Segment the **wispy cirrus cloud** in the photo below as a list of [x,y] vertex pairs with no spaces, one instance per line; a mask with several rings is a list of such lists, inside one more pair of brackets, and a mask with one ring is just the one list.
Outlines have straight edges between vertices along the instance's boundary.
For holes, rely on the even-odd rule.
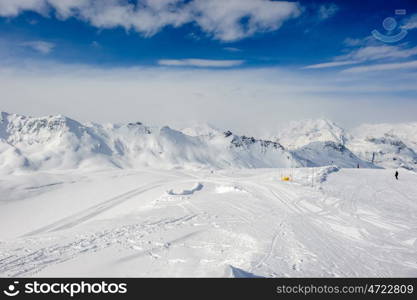
[[323,63],[311,65],[304,67],[304,69],[317,69],[326,68],[337,67],[342,66],[355,64],[360,62],[347,60],[345,61],[335,61]]
[[57,46],[53,43],[44,41],[27,41],[29,42],[24,42],[20,44],[21,46],[28,47],[42,54],[48,54]]
[[417,28],[417,14],[413,14],[415,15],[412,15],[404,21],[403,25],[401,27],[404,29],[410,30],[415,29]]
[[[360,38],[347,38],[342,42],[345,47],[343,50],[346,54],[336,56],[331,60],[316,64],[306,66],[304,69],[316,69],[340,67],[368,63],[376,63],[375,68],[369,65],[346,69],[346,72],[365,72],[365,70],[378,70],[378,68],[389,68],[396,66],[401,66],[401,68],[408,65],[411,66],[414,64],[408,64],[403,60],[411,59],[417,55],[417,47],[410,47],[409,43],[403,43],[395,46],[382,43],[371,35]],[[401,27],[409,30],[417,28],[417,14],[415,14],[404,20]]]
[[404,48],[400,46],[395,46],[381,45],[379,46],[369,46],[360,48],[353,51],[345,55],[337,57],[336,59],[339,60],[367,61],[383,59],[388,59],[407,58],[413,56],[417,54],[417,47],[409,48]]
[[[369,63],[376,63],[380,64],[391,63],[395,61],[402,62],[401,60],[409,59],[417,55],[417,47],[410,47],[409,43],[404,43],[396,45],[388,45],[376,39],[371,35],[360,38],[353,38],[349,37],[344,39],[343,44],[346,47],[342,50],[346,54],[335,56],[331,60],[311,65],[305,66],[304,69],[319,69],[341,67],[345,66]],[[410,28],[415,19],[417,23],[417,14],[406,20],[404,24],[409,24]],[[369,66],[365,66],[363,70],[367,69]],[[359,67],[358,69],[363,69]]]
[[215,60],[203,59],[190,58],[186,59],[162,59],[158,61],[158,65],[165,66],[189,67],[195,67],[216,68],[220,68],[235,67],[244,64],[245,60]]
[[[105,1],[83,0],[0,0],[0,16],[7,17],[14,17],[25,11],[34,11],[44,15],[53,14],[63,20],[73,17],[89,23],[93,26],[100,28],[110,28],[121,27],[127,30],[134,30],[146,36],[152,36],[167,26],[178,27],[190,23],[196,24],[202,31],[215,39],[227,42],[239,40],[258,33],[278,30],[284,22],[292,18],[297,18],[302,12],[300,5],[296,2],[260,0],[140,0],[136,3],[125,0],[109,0]],[[244,25],[242,19],[247,19]]]
[[329,18],[336,14],[338,12],[339,8],[336,4],[332,3],[329,4],[321,5],[318,12],[319,14],[319,18],[322,20],[328,19]]
[[223,49],[229,52],[241,52],[242,50],[238,48],[234,47],[224,47]]
[[[336,67],[357,64],[374,61],[383,60],[406,59],[411,57],[417,55],[417,47],[407,48],[402,47],[404,46],[397,46],[379,45],[377,46],[366,46],[362,47],[352,50],[347,54],[335,57],[332,61],[311,65],[304,67],[306,69],[315,69]],[[349,41],[349,43],[356,43],[356,41]]]
[[380,43],[371,35],[370,35],[363,38],[349,38],[351,37],[346,38],[343,42],[344,45],[348,47],[356,47],[375,46],[380,45]]
[[413,69],[417,69],[417,60],[413,60],[413,61],[404,62],[400,63],[392,63],[378,64],[366,66],[361,66],[349,68],[342,71],[342,73],[361,73],[365,72],[386,71],[398,70]]

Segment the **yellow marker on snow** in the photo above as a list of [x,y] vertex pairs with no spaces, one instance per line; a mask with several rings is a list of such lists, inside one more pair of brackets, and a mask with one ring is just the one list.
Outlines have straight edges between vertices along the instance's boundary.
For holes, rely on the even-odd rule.
[[289,181],[292,179],[288,176],[285,176],[280,179],[283,181]]

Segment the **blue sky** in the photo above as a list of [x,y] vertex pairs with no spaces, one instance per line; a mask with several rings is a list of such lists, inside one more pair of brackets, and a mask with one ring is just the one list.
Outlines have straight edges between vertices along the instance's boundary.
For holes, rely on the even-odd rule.
[[[417,10],[417,2],[411,1],[342,1],[303,1],[297,2],[301,11],[299,16],[286,19],[285,23],[279,29],[266,32],[260,30],[246,37],[229,40],[223,40],[191,21],[177,28],[167,25],[148,37],[145,33],[119,24],[109,27],[92,25],[90,21],[77,18],[77,12],[63,20],[52,7],[41,14],[35,11],[22,9],[18,14],[4,13],[0,21],[0,32],[2,39],[15,43],[24,43],[28,41],[42,41],[54,46],[48,53],[48,58],[67,63],[79,63],[112,66],[154,65],[161,59],[176,59],[197,58],[215,60],[245,60],[241,67],[288,65],[295,66],[318,63],[342,54],[346,49],[345,39],[362,39],[370,35],[371,29],[380,29],[383,33],[382,22],[386,17],[395,17],[399,22],[404,21]],[[30,47],[21,47],[19,54],[39,59],[45,59],[45,53]],[[417,34],[412,32],[407,37],[406,42],[416,44]],[[409,15],[395,15],[395,9],[405,9]]]
[[[210,122],[222,127],[233,127],[243,131],[253,130],[254,125],[260,131],[292,119],[324,117],[349,125],[365,122],[386,122],[417,121],[416,88],[414,83],[417,77],[417,1],[306,1],[291,2],[263,0],[143,0],[139,1],[115,0],[104,1],[90,0],[0,0],[0,85],[8,90],[0,109],[21,113],[35,114],[62,113],[85,120],[108,121],[114,122],[134,118],[141,118],[153,123]],[[68,96],[92,107],[106,103],[100,112],[83,112],[68,104]],[[403,31],[407,34],[397,41],[380,40],[371,33],[375,29],[384,36],[395,37]],[[265,121],[241,122],[253,113],[262,114]],[[230,113],[218,114],[218,107],[224,107],[235,112],[236,118],[230,121]],[[349,118],[343,112],[355,105],[360,110]],[[132,113],[131,106],[145,108],[155,116],[142,112]],[[123,95],[126,107],[120,107],[120,102],[114,99],[119,93]],[[109,77],[115,86],[111,91],[108,83]],[[390,31],[385,30],[389,24],[394,28]],[[49,83],[54,80],[58,81],[54,87]],[[173,91],[164,95],[160,90]],[[21,92],[23,85],[29,94]],[[60,89],[68,91],[63,96]]]

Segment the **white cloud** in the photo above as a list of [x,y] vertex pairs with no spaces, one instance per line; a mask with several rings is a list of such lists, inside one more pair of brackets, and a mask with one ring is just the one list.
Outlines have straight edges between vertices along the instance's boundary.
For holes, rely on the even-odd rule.
[[54,49],[56,45],[54,43],[43,41],[31,41],[27,42],[21,43],[22,46],[28,47],[42,54],[48,54]]
[[367,66],[362,66],[350,68],[343,71],[343,73],[360,73],[365,72],[386,71],[398,70],[411,69],[417,69],[417,61],[415,61],[417,60],[399,63],[395,63],[379,64]]
[[[396,71],[394,76],[386,76],[385,72],[364,73],[306,72],[272,68],[253,69],[165,68],[158,67],[112,68],[108,69],[82,65],[68,65],[21,60],[12,66],[0,61],[0,87],[2,98],[0,110],[31,115],[44,115],[61,113],[82,121],[119,122],[142,121],[151,125],[169,125],[181,127],[188,122],[209,122],[218,127],[253,135],[294,119],[313,118],[328,118],[342,123],[395,121],[416,120],[417,102],[411,101],[417,90],[417,73]],[[409,92],[404,97],[397,94],[405,91]],[[359,107],[354,113],[349,114],[345,113]]]
[[336,61],[323,63],[311,65],[304,67],[304,69],[316,69],[325,68],[336,67],[341,66],[355,64],[360,62],[356,61],[353,61],[350,60],[346,61]]
[[417,47],[409,48],[405,49],[400,46],[396,46],[381,45],[377,46],[367,46],[352,50],[347,54],[335,57],[332,61],[318,64],[310,65],[303,68],[310,69],[314,69],[335,67],[356,64],[363,63],[371,61],[383,60],[404,59],[417,55]]
[[343,42],[343,44],[349,47],[351,47],[358,46],[362,44],[362,39],[352,38],[348,38],[350,37],[346,38]]
[[363,46],[361,47],[368,46],[375,46],[380,45],[380,42],[377,40],[371,35],[368,36],[364,38],[349,38],[351,37],[346,38],[343,42],[344,45],[348,47],[356,47]]
[[[298,17],[301,13],[300,9],[297,4],[293,2],[258,0],[230,0],[226,1],[222,0],[194,0],[191,6],[195,16],[195,20],[200,27],[206,32],[213,35],[217,39],[225,41],[232,41],[241,39],[253,35],[258,32],[262,32],[273,31],[279,29],[284,21],[291,18]],[[246,17],[246,24],[242,26],[241,21]]]
[[331,4],[327,4],[320,6],[319,11],[319,18],[322,20],[328,19],[329,18],[336,14],[339,9],[340,8],[336,5],[332,3]]
[[101,47],[100,43],[96,41],[92,41],[90,45],[95,48],[101,48]]
[[14,17],[18,15],[25,10],[29,10],[37,12],[42,14],[47,11],[47,0],[0,0],[0,16],[7,17]]
[[163,59],[158,61],[158,64],[164,66],[182,66],[203,67],[232,67],[242,65],[244,62],[244,60],[216,60],[200,59],[196,59],[190,58],[192,59]]
[[403,26],[401,27],[408,30],[416,29],[417,27],[417,14],[415,14],[411,16],[405,21]]
[[242,50],[238,48],[234,47],[224,47],[223,49],[230,52],[241,52]]
[[[146,36],[152,36],[166,26],[178,27],[188,23],[195,23],[206,33],[216,39],[223,41],[234,41],[248,37],[260,32],[273,31],[279,29],[284,21],[297,17],[302,13],[298,3],[282,1],[258,0],[189,0],[142,0],[136,5],[126,0],[109,0],[105,1],[85,0],[0,0],[0,16],[7,17],[15,17],[23,11],[29,10],[44,14],[52,8],[57,17],[64,20],[73,17],[85,21],[98,28],[107,28],[122,27],[128,30],[134,30]],[[245,25],[241,21],[245,19]]]
[[383,45],[379,46],[369,46],[360,48],[349,53],[349,54],[337,57],[338,60],[347,60],[362,61],[366,61],[382,59],[388,59],[407,58],[413,56],[417,54],[417,47],[410,48],[404,49],[399,46],[394,46]]

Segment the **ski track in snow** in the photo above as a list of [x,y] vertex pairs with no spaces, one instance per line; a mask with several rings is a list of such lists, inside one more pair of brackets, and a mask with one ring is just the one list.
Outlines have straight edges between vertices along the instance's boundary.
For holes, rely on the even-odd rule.
[[[122,226],[112,229],[90,234],[77,235],[75,241],[70,242],[63,244],[54,244],[50,246],[32,251],[30,249],[33,243],[37,243],[37,239],[26,239],[24,243],[29,242],[27,248],[20,247],[13,250],[15,253],[1,260],[0,273],[5,275],[14,277],[32,275],[51,264],[67,261],[78,255],[89,252],[95,252],[107,247],[117,244],[126,245],[131,248],[137,249],[140,245],[145,244],[141,240],[151,233],[164,227],[175,226],[192,220],[195,217],[187,215],[180,218],[171,220],[161,220],[157,222]],[[41,243],[44,238],[40,238]]]
[[24,237],[52,231],[57,231],[70,228],[80,224],[124,202],[147,191],[156,188],[162,184],[155,184],[148,187],[140,187],[117,196],[103,202],[74,215],[70,216],[46,226],[31,232],[24,235]]
[[[104,200],[81,211],[40,227],[22,236],[0,241],[0,275],[9,277],[42,275],[51,270],[51,274],[59,276],[69,263],[83,268],[82,259],[93,255],[108,260],[108,274],[112,274],[111,267],[122,268],[126,263],[131,276],[229,276],[294,277],[313,276],[404,276],[417,275],[417,223],[414,219],[396,214],[386,215],[390,210],[386,198],[380,208],[374,208],[373,215],[367,212],[373,202],[390,193],[399,197],[398,204],[389,204],[399,211],[408,209],[410,216],[415,216],[417,212],[413,191],[390,186],[391,182],[378,181],[375,188],[374,176],[389,171],[373,170],[360,181],[362,185],[357,187],[357,175],[344,172],[330,175],[330,180],[335,179],[335,183],[325,182],[323,188],[311,187],[295,182],[280,182],[278,170],[241,171],[219,173],[176,171],[166,171],[166,180],[158,179],[158,172],[142,172],[138,177],[152,174],[157,179]],[[245,193],[237,193],[232,189],[226,189],[220,194],[216,192],[216,187],[240,187]],[[115,209],[126,209],[125,215],[112,214]],[[117,257],[105,255],[113,249],[117,249]],[[73,274],[89,276],[88,271],[79,270]],[[131,269],[127,265],[137,263],[139,267]],[[143,211],[135,211],[141,204],[145,207]],[[413,180],[415,175],[409,175],[408,180]],[[165,191],[183,191],[169,193]]]

